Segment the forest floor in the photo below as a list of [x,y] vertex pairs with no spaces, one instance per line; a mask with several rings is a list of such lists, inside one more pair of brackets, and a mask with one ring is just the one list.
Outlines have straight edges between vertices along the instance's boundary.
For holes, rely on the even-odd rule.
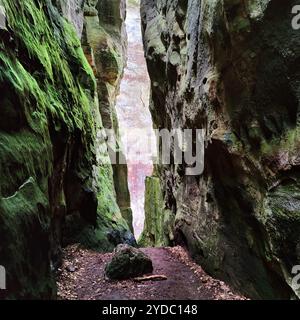
[[150,256],[153,262],[154,269],[153,274],[166,276],[167,280],[155,281],[135,282],[134,280],[112,281],[105,279],[104,273],[105,265],[111,260],[112,253],[102,254],[92,251],[83,249],[76,245],[65,248],[64,255],[64,262],[58,274],[58,297],[62,300],[166,300],[244,300],[245,298],[235,293],[223,282],[212,278],[205,273],[200,266],[194,263],[182,247],[168,248],[150,248],[142,249],[143,252]]

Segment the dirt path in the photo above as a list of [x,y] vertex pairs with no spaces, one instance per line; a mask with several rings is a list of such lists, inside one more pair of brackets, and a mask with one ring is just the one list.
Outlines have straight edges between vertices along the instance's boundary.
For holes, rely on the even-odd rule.
[[215,299],[245,299],[235,294],[222,282],[209,277],[200,267],[191,261],[187,254],[181,247],[169,248],[148,248],[142,250],[152,258],[154,267],[154,274],[164,274],[169,279],[162,281],[151,281],[142,283],[138,283],[131,280],[121,281],[109,281],[104,278],[104,269],[106,264],[111,258],[112,254],[101,254],[91,251],[81,249],[77,246],[71,246],[65,250],[64,256],[64,263],[58,274],[58,291],[59,299],[107,300],[176,300],[185,299],[192,300]]

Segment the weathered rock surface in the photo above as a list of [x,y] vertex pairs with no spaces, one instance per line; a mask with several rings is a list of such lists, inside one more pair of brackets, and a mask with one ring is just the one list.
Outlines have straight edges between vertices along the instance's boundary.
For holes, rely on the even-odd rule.
[[[46,298],[55,297],[56,288],[53,271],[60,262],[62,237],[66,241],[76,241],[99,250],[112,250],[116,244],[110,241],[109,232],[118,232],[128,236],[129,226],[121,216],[114,185],[113,170],[110,165],[102,165],[102,159],[108,157],[107,146],[104,137],[97,137],[98,131],[104,127],[99,109],[97,87],[93,72],[85,56],[75,29],[62,15],[71,20],[76,12],[75,26],[81,24],[80,1],[52,1],[28,0],[24,1],[0,0],[6,11],[7,28],[1,28],[0,47],[0,104],[1,108],[0,127],[0,264],[6,267],[8,290],[0,292],[6,298]],[[79,7],[73,12],[72,2]],[[72,12],[63,8],[71,8]]]
[[300,44],[300,33],[291,27],[291,9],[298,1],[259,0],[211,1],[179,0],[142,0],[142,12],[144,39],[148,67],[152,82],[152,93],[151,110],[156,128],[204,128],[206,132],[205,172],[201,177],[184,176],[184,166],[178,165],[160,166],[156,169],[160,176],[166,209],[171,210],[175,218],[175,239],[185,242],[193,256],[208,272],[229,282],[248,296],[256,298],[289,298],[300,294],[291,287],[292,267],[300,262],[299,167],[299,158]]
[[[115,108],[117,95],[119,94],[120,84],[126,62],[126,55],[127,41],[125,25],[126,7],[126,0],[87,0],[84,7],[85,30],[83,36],[84,50],[94,70],[94,73],[97,79],[97,88],[100,110],[104,128],[114,130],[117,143],[117,159],[124,156],[120,146],[119,127]],[[132,212],[130,206],[130,196],[128,188],[127,173],[127,164],[113,164],[113,174],[117,200],[121,213],[133,232],[132,221]]]
[[127,279],[151,273],[153,271],[153,267],[151,259],[144,253],[140,250],[129,245],[121,244],[115,249],[115,253],[111,261],[107,265],[105,269],[105,275],[110,279]]
[[145,183],[146,187],[145,200],[145,216],[144,229],[139,240],[139,245],[142,247],[158,247],[169,246],[174,243],[174,217],[173,213],[169,210],[165,209],[164,200],[160,181],[158,177],[147,177]]
[[76,30],[78,37],[81,38],[84,22],[84,14],[83,10],[84,4],[86,0],[54,0],[54,2],[56,6],[60,11],[63,16],[69,20],[69,22],[73,24]]

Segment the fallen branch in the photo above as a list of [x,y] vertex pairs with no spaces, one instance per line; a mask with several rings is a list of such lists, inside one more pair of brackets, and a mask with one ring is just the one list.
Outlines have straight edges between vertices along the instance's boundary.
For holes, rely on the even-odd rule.
[[164,275],[150,275],[152,276],[137,277],[133,279],[136,282],[153,281],[160,281],[167,280],[167,277]]

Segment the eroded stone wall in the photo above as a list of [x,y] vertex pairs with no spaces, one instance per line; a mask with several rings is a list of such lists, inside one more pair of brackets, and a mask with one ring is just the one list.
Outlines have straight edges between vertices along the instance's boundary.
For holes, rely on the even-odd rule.
[[203,0],[142,0],[142,14],[145,49],[152,86],[151,111],[156,128],[204,128],[206,132],[205,171],[201,176],[184,176],[185,165],[174,165],[158,166],[156,170],[162,185],[165,208],[172,211],[175,219],[175,241],[186,244],[193,256],[208,272],[229,282],[248,296],[256,298],[289,298],[300,293],[291,288],[292,266],[300,263],[299,245],[300,241],[299,164],[299,79],[300,33],[291,27],[291,9],[298,1],[258,0],[213,1]]
[[[85,51],[94,69],[94,72],[97,79],[97,89],[99,101],[100,111],[103,121],[103,125],[105,129],[114,129],[116,140],[118,143],[117,158],[124,156],[120,146],[119,127],[115,108],[116,102],[116,98],[119,93],[120,85],[126,63],[126,56],[127,40],[125,24],[126,10],[126,0],[93,0],[87,0],[84,8],[85,24],[84,39],[83,39]],[[117,200],[123,216],[126,219],[132,231],[132,212],[130,206],[130,196],[128,188],[127,173],[127,166],[124,164],[114,164],[113,167],[114,178]]]

